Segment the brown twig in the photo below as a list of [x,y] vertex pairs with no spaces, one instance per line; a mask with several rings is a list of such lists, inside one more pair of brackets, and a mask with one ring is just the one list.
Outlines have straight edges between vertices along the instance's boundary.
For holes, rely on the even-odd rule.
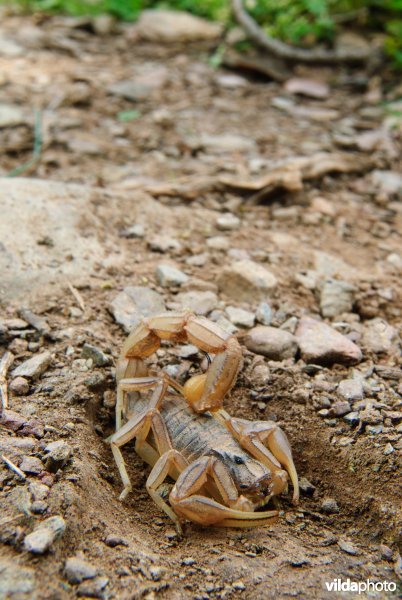
[[14,359],[14,355],[10,352],[6,352],[3,356],[0,361],[0,397],[1,401],[0,410],[0,415],[2,414],[2,410],[8,408],[8,388],[6,376],[9,369]]
[[370,50],[366,48],[351,48],[328,50],[321,48],[306,49],[292,46],[273,38],[267,34],[263,30],[245,10],[241,0],[231,0],[231,4],[232,10],[237,21],[244,29],[252,41],[265,50],[283,59],[299,62],[312,63],[333,63],[331,64],[346,63],[367,62],[371,55]]
[[67,283],[68,287],[78,304],[82,311],[85,312],[85,305],[83,300],[82,297],[78,291],[71,283],[67,281]]

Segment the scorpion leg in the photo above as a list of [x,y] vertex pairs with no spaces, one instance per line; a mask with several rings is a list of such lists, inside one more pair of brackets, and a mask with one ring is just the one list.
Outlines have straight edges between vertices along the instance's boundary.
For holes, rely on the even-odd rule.
[[131,484],[120,448],[134,438],[136,438],[136,447],[140,451],[143,444],[145,453],[152,458],[149,452],[150,446],[146,441],[151,428],[154,435],[158,453],[162,455],[170,450],[172,446],[169,437],[165,424],[159,412],[159,408],[168,387],[168,381],[163,379],[149,378],[145,378],[142,380],[133,380],[131,384],[126,384],[130,391],[138,391],[142,389],[148,389],[152,384],[156,386],[149,403],[149,409],[140,414],[134,416],[130,419],[114,434],[110,438],[111,447],[124,487],[120,499],[123,500],[131,490]]
[[292,455],[290,444],[284,432],[276,423],[268,421],[261,421],[253,422],[243,419],[238,419],[230,417],[225,411],[221,411],[225,424],[243,448],[273,471],[276,476],[276,480],[273,491],[274,495],[280,493],[284,488],[284,479],[282,475],[281,467],[285,468],[293,484],[293,503],[297,504],[299,497],[299,487],[298,478]]
[[182,535],[182,529],[178,517],[172,509],[157,491],[159,487],[174,468],[175,474],[180,473],[188,466],[188,463],[184,457],[177,451],[173,449],[170,449],[157,460],[146,482],[146,487],[150,495],[154,501],[173,521],[179,534]]
[[[203,525],[240,526],[248,527],[255,525],[260,525],[266,520],[278,515],[278,511],[252,512],[252,505],[244,496],[240,496],[230,473],[224,464],[215,457],[206,456],[190,464],[181,474],[171,492],[169,499],[172,507],[178,515]],[[210,477],[218,490],[223,501],[227,506],[213,499],[202,494],[204,487],[208,485],[208,477]]]

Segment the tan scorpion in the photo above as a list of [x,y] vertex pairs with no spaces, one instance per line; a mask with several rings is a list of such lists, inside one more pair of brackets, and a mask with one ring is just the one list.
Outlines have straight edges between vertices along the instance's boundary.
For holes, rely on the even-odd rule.
[[[174,522],[179,533],[182,533],[181,522],[186,519],[205,525],[247,527],[268,524],[279,512],[275,510],[254,512],[266,505],[270,498],[286,490],[289,475],[293,485],[293,502],[297,504],[299,496],[298,479],[289,443],[283,431],[272,421],[251,421],[231,417],[222,407],[224,397],[233,385],[242,363],[242,353],[238,340],[209,320],[189,312],[177,313],[173,312],[147,318],[128,336],[116,367],[117,391],[116,416],[116,433],[110,437],[111,447],[124,487],[119,499],[124,499],[131,490],[131,484],[120,448],[135,437],[135,450],[152,468],[146,484],[147,490],[155,502]],[[159,376],[150,376],[144,360],[159,348],[162,340],[173,342],[188,342],[214,357],[207,371],[203,374],[193,376],[182,386],[164,373]],[[169,475],[175,482],[167,502],[157,490]],[[138,393],[147,390],[151,392],[148,399]],[[179,395],[170,393],[172,387]]]

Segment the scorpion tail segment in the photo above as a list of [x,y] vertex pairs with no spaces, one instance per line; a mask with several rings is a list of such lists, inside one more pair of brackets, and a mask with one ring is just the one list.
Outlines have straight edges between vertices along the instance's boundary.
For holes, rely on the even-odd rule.
[[278,427],[276,427],[267,438],[266,443],[267,447],[278,460],[288,473],[293,486],[293,503],[297,504],[299,500],[299,486],[298,477],[294,463],[289,442],[284,432]]

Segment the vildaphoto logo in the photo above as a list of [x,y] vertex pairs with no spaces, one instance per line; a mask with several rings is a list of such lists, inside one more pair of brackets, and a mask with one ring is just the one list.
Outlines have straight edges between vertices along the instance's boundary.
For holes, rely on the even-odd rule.
[[369,592],[381,592],[385,591],[394,592],[396,591],[396,583],[387,581],[375,582],[369,580],[363,581],[352,581],[349,577],[345,581],[338,578],[333,580],[330,582],[325,582],[326,589],[330,592],[356,592],[359,594]]

